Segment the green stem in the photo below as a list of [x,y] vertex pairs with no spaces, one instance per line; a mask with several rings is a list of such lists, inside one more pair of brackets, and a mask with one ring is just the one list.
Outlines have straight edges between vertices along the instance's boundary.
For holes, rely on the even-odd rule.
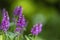
[[34,40],[37,40],[37,36],[36,34]]
[[23,40],[23,34],[22,34],[20,36],[19,34],[16,38],[15,36],[15,40]]
[[19,34],[16,38],[15,36],[15,40],[19,40]]
[[14,39],[9,39],[12,40]]
[[5,39],[3,40],[6,40],[6,37],[4,33],[3,35],[3,39],[1,40]]
[[19,36],[18,34],[17,40],[19,40]]
[[22,33],[21,38],[23,40],[23,35]]
[[6,36],[6,40],[9,40],[8,36]]

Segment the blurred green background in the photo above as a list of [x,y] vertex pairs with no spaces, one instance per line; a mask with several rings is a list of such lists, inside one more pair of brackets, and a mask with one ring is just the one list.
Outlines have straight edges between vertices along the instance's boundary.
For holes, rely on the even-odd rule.
[[[31,27],[33,27],[34,24],[39,23],[43,23],[43,29],[41,33],[39,35],[39,40],[60,40],[60,0],[0,0],[0,22],[1,24],[2,16],[1,17],[2,13],[1,12],[4,7],[8,12],[10,17],[10,19],[11,23],[12,21],[13,15],[13,11],[15,7],[20,6],[24,7],[23,8],[23,13],[28,23],[26,32],[24,34],[28,35],[30,33]],[[14,26],[10,27],[12,28],[13,27],[14,29]],[[9,28],[9,30],[10,30],[10,29]],[[12,30],[12,29],[11,28],[11,30]]]

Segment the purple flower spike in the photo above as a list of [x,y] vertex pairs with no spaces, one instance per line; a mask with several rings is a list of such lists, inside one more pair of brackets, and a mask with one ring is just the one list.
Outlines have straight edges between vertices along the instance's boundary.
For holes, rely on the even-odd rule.
[[8,13],[4,8],[3,10],[2,14],[3,12],[3,17],[1,25],[2,30],[5,32],[7,32],[8,29],[10,25]]
[[22,9],[24,9],[20,6],[21,7],[16,7],[16,9],[14,11],[15,15],[18,16],[18,19],[16,23],[16,27],[15,31],[18,32],[23,31],[23,29],[24,29],[26,25],[26,21],[23,14],[22,13]]
[[38,35],[42,30],[42,24],[38,24],[34,25],[31,31],[32,34],[34,35]]
[[26,21],[24,17],[24,15],[22,15],[18,17],[18,20],[16,25],[18,28],[18,25],[21,29],[22,28],[26,26]]
[[24,9],[20,6],[21,7],[16,7],[14,10],[14,14],[15,16],[22,15],[22,10]]
[[18,20],[16,24],[16,27],[15,32],[22,33],[24,28],[25,28],[26,24],[26,22],[24,16],[24,15],[21,16],[20,17],[19,15]]

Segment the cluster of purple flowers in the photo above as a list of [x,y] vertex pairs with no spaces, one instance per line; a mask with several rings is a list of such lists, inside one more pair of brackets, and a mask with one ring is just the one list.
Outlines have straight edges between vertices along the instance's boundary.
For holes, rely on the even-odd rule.
[[31,30],[31,33],[34,35],[38,35],[42,30],[42,24],[36,24],[36,26],[35,24]]
[[[26,25],[26,19],[25,19],[23,14],[22,13],[23,8],[20,6],[21,7],[16,7],[14,10],[14,15],[17,16],[18,16],[18,18],[16,22],[16,27],[15,32],[19,32],[20,34],[20,31],[24,29]],[[0,26],[3,31],[6,32],[7,32],[8,28],[9,30],[10,23],[8,13],[4,8],[2,12],[3,14],[3,18],[1,24],[1,26]],[[38,35],[42,30],[42,24],[36,24],[36,26],[35,24],[31,30],[31,33],[34,35]]]
[[1,24],[1,29],[5,32],[7,32],[8,28],[9,30],[10,23],[8,13],[4,8],[2,12],[3,14],[3,18]]
[[26,23],[26,21],[23,14],[22,13],[23,8],[20,6],[21,7],[16,7],[14,11],[14,15],[19,17],[18,18],[18,19],[16,23],[16,30],[15,31],[19,32],[25,27]]

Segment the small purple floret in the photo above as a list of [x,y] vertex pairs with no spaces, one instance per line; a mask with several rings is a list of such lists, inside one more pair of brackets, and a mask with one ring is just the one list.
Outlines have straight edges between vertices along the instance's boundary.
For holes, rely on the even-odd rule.
[[34,25],[31,31],[32,34],[34,35],[38,35],[42,30],[42,24],[38,24]]

